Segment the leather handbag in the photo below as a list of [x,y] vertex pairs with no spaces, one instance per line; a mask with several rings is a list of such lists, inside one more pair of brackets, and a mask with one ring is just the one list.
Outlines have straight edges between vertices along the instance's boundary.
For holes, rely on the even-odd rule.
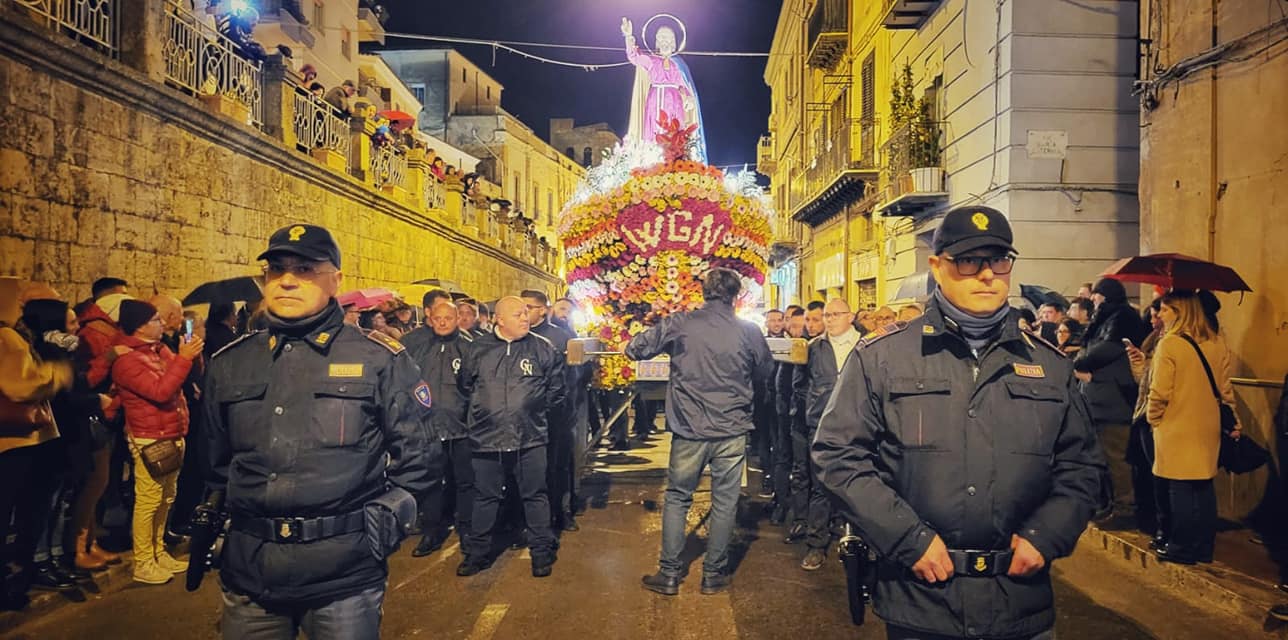
[[54,419],[49,402],[45,400],[34,402],[15,402],[0,392],[0,435],[15,436],[26,436],[42,427],[53,423]]
[[178,447],[178,439],[165,439],[155,441],[139,448],[139,456],[150,475],[154,478],[159,478],[178,471],[182,465],[182,450]]
[[1232,473],[1241,474],[1253,471],[1266,464],[1270,458],[1269,452],[1246,436],[1235,438],[1231,435],[1238,423],[1232,408],[1224,403],[1217,387],[1212,369],[1197,343],[1189,336],[1181,335],[1194,348],[1203,366],[1209,381],[1211,390],[1220,408],[1221,443],[1218,458],[1219,466]]

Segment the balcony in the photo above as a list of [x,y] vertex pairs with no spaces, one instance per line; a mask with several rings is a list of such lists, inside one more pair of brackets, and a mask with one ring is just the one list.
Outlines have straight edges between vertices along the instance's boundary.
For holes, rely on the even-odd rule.
[[830,69],[841,59],[848,45],[848,31],[849,27],[848,12],[849,0],[818,0],[811,14],[808,25],[808,34],[809,54],[807,60],[809,66],[821,69]]
[[927,120],[915,120],[901,127],[893,133],[883,147],[883,154],[886,160],[886,186],[882,204],[876,208],[885,216],[914,216],[939,206],[948,201],[949,194],[944,190],[944,174],[940,144],[943,123]]
[[378,13],[374,10],[365,6],[358,8],[358,16],[359,32],[358,43],[364,43],[377,42],[381,44],[385,44],[385,30],[383,24],[383,16],[388,14]]
[[793,202],[793,220],[812,225],[822,223],[847,206],[864,198],[869,183],[876,183],[879,173],[875,160],[876,119],[849,119],[832,128],[824,139],[824,146],[805,172],[802,187],[805,197],[801,203]]
[[757,153],[757,172],[770,177],[777,168],[777,163],[774,151],[774,142],[772,134],[761,137],[758,144]]
[[930,15],[934,13],[941,4],[941,0],[886,0],[883,12],[883,26],[889,29],[918,29]]
[[306,49],[313,47],[316,42],[316,38],[299,0],[262,0],[259,6],[260,21],[264,24],[278,23],[283,34],[292,40],[300,44]]

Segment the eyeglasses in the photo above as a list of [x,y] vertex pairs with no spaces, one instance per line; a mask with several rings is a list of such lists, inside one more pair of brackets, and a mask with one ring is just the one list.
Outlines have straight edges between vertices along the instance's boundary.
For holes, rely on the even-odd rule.
[[263,272],[267,278],[274,279],[279,278],[289,272],[298,278],[308,280],[324,274],[337,273],[337,269],[325,269],[321,262],[301,262],[288,264],[271,262],[263,267]]
[[986,263],[990,270],[997,275],[1005,275],[1011,273],[1016,257],[1010,254],[998,256],[962,256],[958,257],[944,256],[946,260],[956,265],[957,272],[963,276],[970,276],[977,275]]
[[828,312],[824,313],[824,319],[836,319],[845,317],[851,314],[848,312]]

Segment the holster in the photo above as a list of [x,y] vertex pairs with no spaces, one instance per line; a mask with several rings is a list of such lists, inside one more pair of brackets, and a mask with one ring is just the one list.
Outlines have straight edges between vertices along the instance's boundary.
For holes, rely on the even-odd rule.
[[417,504],[413,495],[401,488],[394,486],[380,496],[364,504],[365,518],[365,531],[372,555],[378,560],[382,561],[397,551],[400,544],[410,533],[417,514]]

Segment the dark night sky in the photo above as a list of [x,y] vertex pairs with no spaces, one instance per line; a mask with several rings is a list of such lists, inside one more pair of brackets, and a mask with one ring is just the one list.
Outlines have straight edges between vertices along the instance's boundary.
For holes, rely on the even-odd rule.
[[[622,16],[634,21],[636,34],[649,17],[664,11],[683,19],[688,29],[688,51],[768,52],[782,0],[383,0],[391,15],[384,28],[391,32],[480,39],[624,47],[619,25]],[[578,124],[608,122],[620,135],[625,133],[634,67],[620,67],[589,72],[530,60],[499,50],[493,67],[491,46],[449,45],[457,49],[504,85],[503,106],[547,139],[549,117],[574,117]],[[766,130],[771,96],[762,78],[767,58],[684,56],[692,71],[701,102],[711,163],[718,166],[746,162],[754,168],[757,138]],[[518,47],[549,58],[588,63],[608,63],[626,60],[621,52]],[[386,48],[413,48],[443,46],[423,41],[389,38]]]

